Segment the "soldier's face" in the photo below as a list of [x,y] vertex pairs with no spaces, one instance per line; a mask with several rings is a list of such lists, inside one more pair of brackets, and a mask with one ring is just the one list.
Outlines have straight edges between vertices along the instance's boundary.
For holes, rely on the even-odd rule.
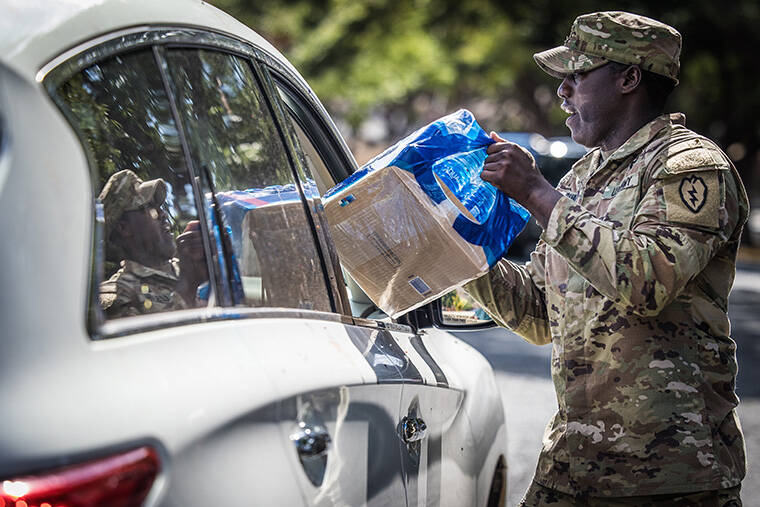
[[557,95],[563,99],[562,109],[570,115],[565,122],[570,130],[573,140],[580,144],[589,148],[598,147],[605,149],[605,143],[613,133],[618,119],[620,95],[615,85],[615,75],[610,66],[606,65],[584,73],[577,73],[569,75],[564,78],[557,91]]
[[166,261],[175,254],[176,246],[167,214],[160,208],[150,208],[126,212],[122,217],[127,234],[131,237],[128,246],[133,260],[140,262],[146,265],[151,265]]

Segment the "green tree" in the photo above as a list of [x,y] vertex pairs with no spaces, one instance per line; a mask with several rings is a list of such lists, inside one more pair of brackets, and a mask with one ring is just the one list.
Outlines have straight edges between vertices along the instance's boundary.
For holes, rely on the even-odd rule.
[[[356,129],[370,113],[380,111],[389,119],[391,137],[398,137],[414,126],[428,121],[472,101],[483,101],[494,108],[480,108],[491,117],[504,108],[499,99],[519,93],[518,80],[522,68],[530,61],[530,55],[521,42],[523,34],[495,4],[483,0],[470,2],[419,0],[375,0],[363,1],[333,0],[318,2],[291,0],[251,4],[238,0],[217,0],[216,4],[263,33],[291,60],[333,112]],[[517,123],[528,123],[514,115]]]
[[[418,126],[460,107],[469,107],[485,128],[500,130],[527,130],[549,135],[568,134],[555,92],[559,82],[541,72],[532,61],[533,53],[562,43],[574,18],[581,13],[610,9],[608,1],[580,0],[571,3],[548,0],[534,0],[507,4],[486,0],[461,1],[447,0],[321,0],[316,2],[301,0],[212,0],[215,4],[231,13],[270,39],[297,67],[336,117],[346,121],[355,136],[362,122],[372,115],[385,120],[388,144]],[[760,5],[754,0],[738,0],[728,5],[707,0],[673,3],[650,0],[621,0],[614,8],[640,13],[674,25],[684,36],[681,79],[669,107],[687,113],[690,127],[715,139],[727,150],[749,185],[760,170],[760,125],[756,117],[760,107],[760,95],[755,91],[758,75],[754,52],[760,41]]]

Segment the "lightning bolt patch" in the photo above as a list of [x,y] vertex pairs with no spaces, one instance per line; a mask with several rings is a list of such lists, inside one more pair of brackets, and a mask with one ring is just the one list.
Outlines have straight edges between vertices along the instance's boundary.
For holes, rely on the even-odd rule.
[[722,203],[724,199],[725,189],[721,182],[722,177],[719,170],[711,169],[706,169],[679,174],[666,173],[666,177],[662,180],[662,194],[665,216],[668,222],[693,225],[707,228],[716,229],[720,227],[720,217],[724,209]]
[[707,200],[707,187],[703,179],[699,176],[693,176],[689,177],[684,177],[679,186],[679,192],[681,200],[691,212],[698,213],[702,208]]

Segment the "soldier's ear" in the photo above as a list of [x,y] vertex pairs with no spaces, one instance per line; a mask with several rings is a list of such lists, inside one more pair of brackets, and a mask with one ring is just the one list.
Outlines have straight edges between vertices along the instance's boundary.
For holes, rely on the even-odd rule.
[[630,65],[623,70],[620,75],[620,89],[621,93],[626,94],[631,93],[640,87],[642,80],[642,71],[638,65]]

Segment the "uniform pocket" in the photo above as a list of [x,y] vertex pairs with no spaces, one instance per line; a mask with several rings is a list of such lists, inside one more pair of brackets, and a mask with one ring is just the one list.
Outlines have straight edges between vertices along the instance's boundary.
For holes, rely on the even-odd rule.
[[609,185],[603,190],[600,206],[602,209],[605,221],[613,222],[617,227],[628,228],[633,218],[635,210],[639,200],[639,174],[635,173],[627,176],[620,181]]

